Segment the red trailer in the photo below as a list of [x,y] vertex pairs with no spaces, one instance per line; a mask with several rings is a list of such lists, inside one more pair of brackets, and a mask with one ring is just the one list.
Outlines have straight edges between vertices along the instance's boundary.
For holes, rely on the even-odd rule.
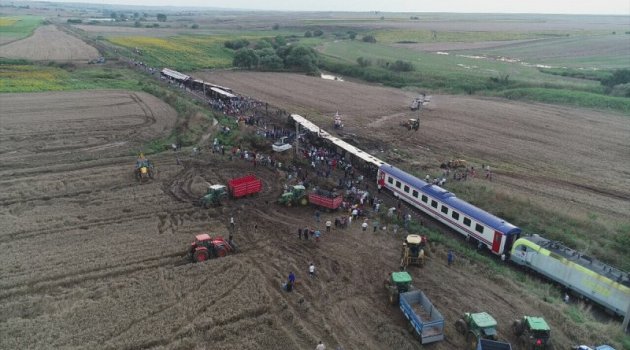
[[343,200],[343,196],[332,193],[325,193],[313,191],[309,193],[308,197],[308,201],[313,204],[334,210],[338,209],[341,204]]
[[237,198],[252,194],[259,193],[262,189],[262,181],[253,175],[249,175],[243,177],[231,179],[228,183],[229,192],[233,198]]

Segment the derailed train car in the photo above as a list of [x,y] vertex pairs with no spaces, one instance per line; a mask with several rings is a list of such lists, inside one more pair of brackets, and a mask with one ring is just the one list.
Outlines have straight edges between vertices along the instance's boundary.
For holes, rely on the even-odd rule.
[[510,258],[513,262],[531,269],[564,286],[579,295],[596,302],[617,315],[624,316],[630,304],[630,279],[627,273],[606,264],[598,260],[582,254],[557,242],[552,241],[537,235],[533,235],[520,238],[514,242]]

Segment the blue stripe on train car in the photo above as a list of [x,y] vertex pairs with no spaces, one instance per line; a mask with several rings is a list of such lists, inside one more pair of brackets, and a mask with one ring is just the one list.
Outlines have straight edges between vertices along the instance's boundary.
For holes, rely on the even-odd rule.
[[398,179],[413,187],[423,193],[441,202],[451,208],[465,215],[478,222],[482,223],[495,230],[507,235],[520,234],[522,230],[514,225],[509,223],[502,219],[470,204],[458,198],[452,193],[439,186],[430,184],[402,170],[391,165],[387,164],[380,167],[383,172],[389,174],[393,177]]

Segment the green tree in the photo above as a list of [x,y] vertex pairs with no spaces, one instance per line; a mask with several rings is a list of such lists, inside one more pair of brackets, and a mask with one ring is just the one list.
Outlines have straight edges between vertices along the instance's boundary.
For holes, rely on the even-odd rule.
[[304,37],[309,38],[313,36],[313,33],[310,31],[306,31],[304,35]]
[[257,54],[254,50],[250,49],[242,49],[237,51],[234,57],[233,61],[233,65],[237,67],[243,68],[250,69],[257,67],[259,62],[259,58]]
[[318,37],[323,35],[323,31],[319,29],[318,29],[314,31],[313,34],[314,37]]
[[167,20],[167,16],[164,14],[157,14],[157,21],[160,22],[166,22]]
[[362,37],[362,41],[370,43],[376,43],[376,38],[372,35],[365,35]]
[[272,27],[273,30],[279,30],[280,26],[278,23],[275,23]]
[[279,70],[284,67],[284,63],[282,59],[277,55],[276,51],[271,48],[265,48],[256,52],[259,58],[259,67],[263,69],[272,70]]
[[608,88],[611,88],[617,85],[630,83],[630,69],[619,69],[614,71],[610,77],[602,79],[601,84]]
[[316,52],[311,48],[304,46],[298,46],[294,47],[291,47],[286,57],[285,62],[285,67],[291,69],[302,71],[309,73],[316,73],[319,71],[317,67],[318,62],[318,58]]
[[134,23],[134,27],[141,27],[141,25],[142,25],[140,21],[135,21]]
[[279,35],[274,38],[274,40],[275,46],[278,47],[285,46],[286,44],[286,38],[283,36]]
[[255,43],[254,47],[257,51],[258,50],[266,48],[273,48],[273,46],[269,39],[265,38],[266,39],[259,40],[259,41]]
[[195,23],[193,24],[192,24],[191,28],[194,29],[198,29],[199,27],[199,25]]
[[356,38],[357,34],[357,33],[353,31],[349,31],[348,33],[348,37],[352,40],[354,40]]

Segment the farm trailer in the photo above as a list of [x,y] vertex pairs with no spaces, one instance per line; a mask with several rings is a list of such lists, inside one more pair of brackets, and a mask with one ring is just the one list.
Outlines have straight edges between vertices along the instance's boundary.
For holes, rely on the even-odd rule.
[[432,304],[423,292],[419,290],[416,290],[404,293],[401,293],[399,305],[401,310],[410,323],[421,342],[423,344],[439,341],[444,339],[444,320],[441,314]]
[[477,344],[476,350],[512,350],[511,344],[503,342],[490,340],[488,339],[479,339],[478,343]]
[[262,181],[253,175],[246,176],[229,180],[228,184],[229,192],[233,198],[237,198],[257,193],[262,190]]
[[329,209],[334,210],[338,209],[341,204],[344,198],[340,195],[332,196],[334,195],[327,196],[323,194],[320,194],[314,191],[308,194],[308,199],[309,203]]

